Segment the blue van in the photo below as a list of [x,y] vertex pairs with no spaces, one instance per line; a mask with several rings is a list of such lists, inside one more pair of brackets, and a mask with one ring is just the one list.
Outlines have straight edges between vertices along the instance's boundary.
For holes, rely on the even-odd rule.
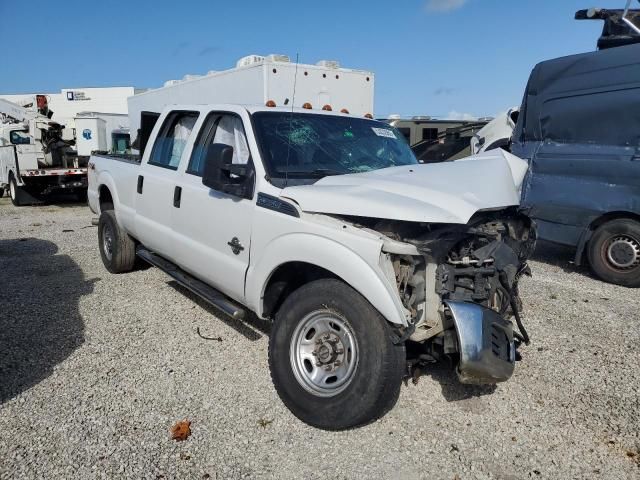
[[538,224],[540,238],[576,248],[575,261],[577,265],[587,261],[596,275],[605,281],[630,287],[640,287],[640,44],[624,46],[556,59],[539,63],[531,73],[516,126],[511,141],[511,152],[529,161],[530,168],[523,188],[521,205]]

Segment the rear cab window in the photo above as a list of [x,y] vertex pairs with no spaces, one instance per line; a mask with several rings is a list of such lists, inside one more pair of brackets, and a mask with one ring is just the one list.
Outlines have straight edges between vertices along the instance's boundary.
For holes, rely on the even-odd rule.
[[198,112],[188,111],[173,111],[166,117],[154,142],[153,149],[148,160],[148,164],[172,170],[177,170],[183,153],[192,133],[199,114]]

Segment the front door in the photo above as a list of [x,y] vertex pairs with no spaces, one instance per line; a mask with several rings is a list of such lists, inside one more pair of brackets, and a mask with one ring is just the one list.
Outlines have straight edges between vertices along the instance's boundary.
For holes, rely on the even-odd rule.
[[190,155],[189,161],[181,171],[177,186],[181,189],[179,207],[173,209],[172,225],[180,245],[176,261],[182,268],[236,300],[243,301],[245,276],[249,264],[252,218],[255,202],[251,199],[245,199],[211,189],[202,184],[202,175],[205,161],[209,147],[215,143],[233,146],[233,163],[248,164],[251,160],[242,118],[247,113],[238,108],[238,112],[211,112],[204,121]]

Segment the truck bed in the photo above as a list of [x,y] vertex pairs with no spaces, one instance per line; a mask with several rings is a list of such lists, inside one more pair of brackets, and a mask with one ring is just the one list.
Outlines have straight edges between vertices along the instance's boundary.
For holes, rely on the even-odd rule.
[[105,152],[93,152],[92,157],[106,158],[110,159],[139,165],[141,162],[141,156],[136,154],[113,154]]

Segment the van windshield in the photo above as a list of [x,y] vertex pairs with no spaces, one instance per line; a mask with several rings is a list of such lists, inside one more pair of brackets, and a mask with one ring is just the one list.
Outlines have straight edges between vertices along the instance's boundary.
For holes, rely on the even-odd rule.
[[366,172],[390,167],[417,164],[416,158],[403,136],[394,128],[387,124],[371,120],[330,115],[281,112],[258,112],[253,115],[255,129],[268,174],[277,186],[283,182],[277,180],[287,178],[294,181],[288,184],[307,183],[294,180],[299,179],[308,179],[315,181],[324,176]]

